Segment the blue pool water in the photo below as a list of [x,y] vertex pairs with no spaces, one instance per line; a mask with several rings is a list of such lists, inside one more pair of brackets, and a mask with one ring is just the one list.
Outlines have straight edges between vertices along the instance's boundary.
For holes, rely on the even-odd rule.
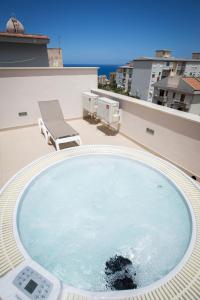
[[91,291],[106,291],[105,262],[116,254],[129,258],[132,262],[136,273],[136,279],[138,287],[144,287],[160,279],[172,270],[180,261],[184,255],[189,245],[192,227],[190,214],[184,199],[174,185],[165,177],[153,169],[133,160],[117,156],[101,155],[93,155],[73,158],[69,159],[49,168],[37,177],[28,187],[21,200],[18,212],[18,227],[21,240],[25,248],[32,258],[68,285]]

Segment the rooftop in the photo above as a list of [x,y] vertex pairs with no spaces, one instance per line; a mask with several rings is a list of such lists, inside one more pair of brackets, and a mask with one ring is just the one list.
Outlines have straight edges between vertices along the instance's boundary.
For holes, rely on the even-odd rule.
[[1,32],[0,31],[0,36],[12,37],[23,38],[29,38],[44,39],[48,39],[50,38],[46,35],[38,34],[33,34],[17,33]]
[[[116,136],[106,136],[97,130],[93,131],[93,135],[90,135],[90,130],[94,130],[95,126],[87,125],[84,132],[81,125],[80,132],[75,128],[73,128],[79,132],[84,144],[85,137],[93,137],[85,143],[104,143],[109,144],[113,142],[119,145],[123,144],[119,138],[122,134],[127,137],[129,142],[132,140],[134,144],[138,144],[152,152],[170,161],[181,168],[186,172],[199,178],[200,176],[200,167],[196,162],[199,154],[200,136],[199,132],[200,122],[200,117],[196,114],[188,113],[161,106],[145,101],[103,90],[97,89],[97,68],[0,68],[0,76],[1,96],[0,101],[2,109],[0,111],[0,126],[2,139],[0,141],[1,146],[0,151],[4,149],[3,140],[6,139],[11,151],[4,150],[5,156],[1,161],[1,165],[8,163],[7,168],[10,175],[0,175],[7,177],[3,181],[7,179],[23,165],[18,165],[21,160],[25,160],[24,164],[44,154],[48,153],[49,148],[41,138],[37,128],[32,134],[31,127],[25,127],[35,124],[40,116],[38,101],[58,99],[64,114],[66,120],[77,119],[81,120],[83,111],[82,104],[82,92],[91,91],[100,96],[118,101],[121,114],[121,120],[120,133]],[[12,144],[15,140],[14,148],[18,149],[19,157],[13,157]],[[23,149],[27,149],[22,158]],[[38,141],[38,138],[43,143],[43,147]],[[17,129],[17,127],[24,127],[23,129]],[[16,161],[10,163],[11,159]],[[17,167],[13,170],[15,163]],[[9,131],[8,128],[15,128]],[[35,152],[37,155],[30,154]],[[11,89],[10,86],[16,87]],[[22,133],[26,133],[24,137]]]
[[177,62],[175,61],[180,62],[200,62],[200,59],[193,59],[183,58],[167,57],[139,57],[133,60],[136,61],[166,61]]
[[17,19],[15,17],[11,17],[8,21],[6,25],[6,31],[2,32],[0,32],[0,42],[5,42],[24,43],[30,43],[45,44],[49,43],[49,37],[45,35],[37,34],[26,34],[25,31],[23,24]]
[[37,43],[40,43],[45,44],[49,43],[49,37],[45,35],[37,34],[32,34],[18,33],[0,32],[0,42],[10,42],[27,43],[33,43],[37,41]]
[[118,68],[130,69],[133,69],[133,66],[125,65],[123,65]]
[[198,78],[187,77],[175,76],[171,76],[163,79],[162,79],[154,84],[155,87],[162,88],[166,88],[174,90],[177,90],[188,93],[193,94],[193,93],[198,94],[200,93],[200,79]]
[[200,91],[200,78],[184,77],[183,80],[188,84],[196,91]]

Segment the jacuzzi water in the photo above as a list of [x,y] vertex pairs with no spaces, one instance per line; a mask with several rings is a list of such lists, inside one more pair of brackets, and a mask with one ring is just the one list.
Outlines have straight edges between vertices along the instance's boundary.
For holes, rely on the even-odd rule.
[[31,257],[65,283],[74,287],[92,291],[105,291],[109,289],[106,284],[105,273],[105,261],[117,254],[129,258],[132,262],[135,269],[138,288],[146,286],[160,279],[170,272],[182,259],[189,245],[192,229],[190,212],[185,200],[174,184],[159,172],[149,167],[131,159],[118,156],[102,155],[91,155],[68,159],[49,168],[34,179],[23,194],[18,211],[18,229],[23,245]]

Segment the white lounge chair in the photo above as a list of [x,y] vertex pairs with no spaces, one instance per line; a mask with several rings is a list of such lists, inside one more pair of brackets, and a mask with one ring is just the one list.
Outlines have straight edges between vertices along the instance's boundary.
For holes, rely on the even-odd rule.
[[60,144],[74,141],[81,145],[81,141],[80,136],[72,127],[65,122],[63,114],[58,100],[52,100],[48,101],[38,101],[42,118],[39,119],[38,122],[41,133],[43,133],[46,139],[47,143],[49,143],[51,138],[55,143],[56,149],[56,150],[60,150]]

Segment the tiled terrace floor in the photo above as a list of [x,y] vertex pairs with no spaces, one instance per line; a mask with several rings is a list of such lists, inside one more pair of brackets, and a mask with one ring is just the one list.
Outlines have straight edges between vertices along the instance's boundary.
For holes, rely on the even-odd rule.
[[[55,150],[54,146],[47,144],[43,136],[40,134],[38,126],[34,126],[30,127],[3,131],[0,131],[0,188],[5,184],[7,180],[22,168],[36,159]],[[108,144],[124,146],[131,147],[137,149],[143,149],[131,141],[120,134],[113,136],[109,136],[105,135],[102,131],[98,130],[96,125],[92,125],[84,120],[81,119],[68,122],[74,129],[78,131],[81,137],[83,145],[90,144]],[[69,147],[69,144],[66,144],[65,147]]]

